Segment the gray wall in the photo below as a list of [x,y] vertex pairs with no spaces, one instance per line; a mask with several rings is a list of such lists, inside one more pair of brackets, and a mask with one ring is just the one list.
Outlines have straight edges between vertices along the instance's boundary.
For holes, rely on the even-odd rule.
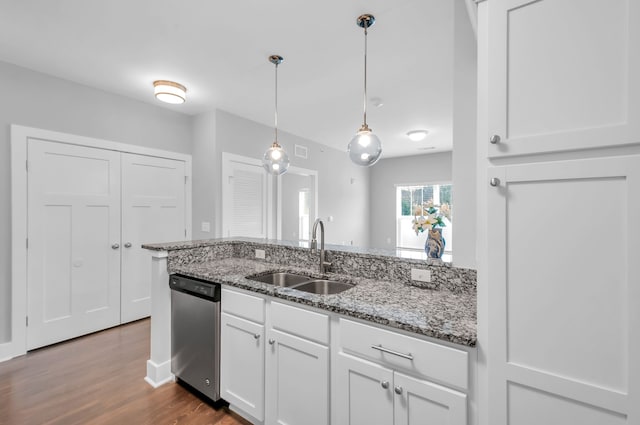
[[11,246],[10,242],[11,228],[10,177],[10,124],[16,124],[33,127],[183,153],[191,153],[191,120],[188,116],[159,107],[112,94],[8,64],[0,61],[0,258],[0,343],[10,341],[11,287]]
[[[443,183],[452,181],[452,152],[443,152],[442,153],[426,154],[407,157],[381,159],[376,165],[371,168],[370,181],[371,192],[369,213],[371,217],[370,226],[370,246],[376,248],[394,249],[396,245],[396,186],[426,183]],[[453,191],[453,209],[457,212],[457,196],[455,185]]]
[[[291,165],[318,171],[318,216],[325,221],[326,237],[327,243],[350,243],[352,240],[354,245],[368,245],[368,198],[369,190],[368,177],[369,169],[352,165],[346,152],[342,152],[303,138],[284,132],[279,132],[279,141],[289,154]],[[207,182],[199,182],[194,193],[194,202],[201,196],[206,197],[214,196],[214,211],[212,216],[210,204],[194,205],[194,229],[199,229],[203,217],[212,217],[212,233],[208,234],[194,232],[194,236],[207,238],[222,235],[221,184],[221,153],[225,152],[260,159],[264,152],[273,141],[273,128],[218,109],[213,113],[201,114],[193,119],[199,125],[195,132],[194,143],[194,176],[207,176]],[[294,157],[294,144],[302,145],[308,148],[308,159]],[[196,161],[196,151],[203,152],[203,156]],[[334,218],[333,223],[326,220],[330,215]],[[215,129],[215,134],[208,134]],[[211,149],[211,143],[216,146]]]
[[453,126],[453,179],[455,202],[455,225],[453,229],[453,238],[455,242],[454,263],[460,267],[476,268],[477,221],[476,158],[476,147],[477,75],[477,50],[475,37],[464,2],[457,0],[454,4],[454,73]]

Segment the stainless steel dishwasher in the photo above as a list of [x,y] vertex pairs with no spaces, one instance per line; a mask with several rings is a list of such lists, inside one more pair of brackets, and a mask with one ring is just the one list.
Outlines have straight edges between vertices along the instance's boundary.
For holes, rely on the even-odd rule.
[[170,276],[171,300],[171,371],[178,379],[192,387],[213,401],[218,401],[220,397],[220,287],[221,285],[175,274]]

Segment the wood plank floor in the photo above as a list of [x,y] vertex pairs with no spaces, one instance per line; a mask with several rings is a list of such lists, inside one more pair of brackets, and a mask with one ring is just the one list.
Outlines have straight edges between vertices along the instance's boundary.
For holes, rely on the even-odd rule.
[[150,321],[143,320],[30,352],[26,355],[0,364],[0,425],[84,424],[106,425],[111,424],[142,425],[146,424],[231,425],[251,425],[224,407],[214,408],[175,383],[166,384],[154,390],[143,380],[146,373],[146,361],[149,357],[149,339]]

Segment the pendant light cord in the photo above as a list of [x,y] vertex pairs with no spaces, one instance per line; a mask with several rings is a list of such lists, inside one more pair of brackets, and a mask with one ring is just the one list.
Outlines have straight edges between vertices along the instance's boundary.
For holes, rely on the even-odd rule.
[[275,112],[274,116],[275,126],[274,124],[275,132],[275,140],[274,144],[278,144],[278,63],[276,63],[275,66]]
[[363,119],[364,123],[363,127],[367,128],[367,45],[368,23],[366,23],[364,27],[364,33],[365,37],[364,38],[364,91],[363,106],[364,114]]

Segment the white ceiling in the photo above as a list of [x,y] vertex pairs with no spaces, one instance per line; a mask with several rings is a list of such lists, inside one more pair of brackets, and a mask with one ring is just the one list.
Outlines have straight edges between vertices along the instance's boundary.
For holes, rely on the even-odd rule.
[[[367,122],[383,143],[383,157],[408,155],[452,149],[453,0],[326,0],[318,1],[284,0],[181,0],[115,0],[99,1],[73,0],[0,0],[0,60],[188,114],[197,114],[213,108],[219,108],[269,126],[273,125],[274,67],[266,57],[278,53],[286,59],[279,69],[279,129],[343,150],[362,123],[362,101],[364,32],[356,24],[356,18],[363,13],[372,13],[378,22],[369,30],[368,99],[381,98],[384,106],[377,108],[369,101]],[[178,106],[162,104],[153,98],[152,82],[158,79],[174,80],[188,87],[188,102]],[[415,129],[429,129],[430,135],[422,142],[411,142],[404,133]]]

